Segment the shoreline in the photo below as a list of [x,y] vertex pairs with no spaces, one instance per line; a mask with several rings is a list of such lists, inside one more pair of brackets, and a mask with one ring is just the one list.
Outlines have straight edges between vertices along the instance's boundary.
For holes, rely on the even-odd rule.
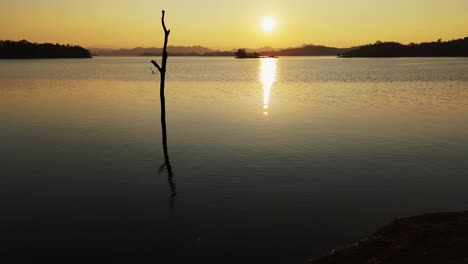
[[308,264],[356,264],[360,263],[385,264],[422,263],[436,264],[437,263],[468,263],[468,211],[462,212],[446,212],[430,213],[403,218],[399,218],[382,227],[369,237],[340,249],[332,250],[329,254],[314,258],[309,259]]

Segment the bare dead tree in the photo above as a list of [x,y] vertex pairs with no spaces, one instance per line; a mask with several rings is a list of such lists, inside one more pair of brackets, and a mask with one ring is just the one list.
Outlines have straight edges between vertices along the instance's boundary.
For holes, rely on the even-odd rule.
[[166,68],[168,55],[167,51],[167,47],[170,30],[168,30],[165,24],[165,12],[166,11],[162,10],[162,14],[161,21],[165,36],[164,43],[162,58],[162,63],[160,67],[156,60],[152,60],[151,62],[158,70],[160,74],[160,94],[161,116],[162,138],[165,163],[160,167],[160,173],[166,167],[168,174],[168,179],[172,194],[172,198],[176,196],[176,192],[175,185],[172,179],[173,175],[172,168],[170,162],[168,153],[167,138],[166,122],[165,99],[165,86]]
[[166,68],[168,55],[167,50],[167,45],[170,32],[167,28],[165,24],[165,12],[163,9],[162,14],[161,21],[165,36],[163,51],[162,58],[162,66],[159,65],[156,60],[152,60],[151,62],[158,70],[160,74],[160,95],[161,113],[161,117],[162,133],[163,141],[164,155],[166,162],[169,160],[167,150],[167,140],[166,123],[165,100],[165,86]]

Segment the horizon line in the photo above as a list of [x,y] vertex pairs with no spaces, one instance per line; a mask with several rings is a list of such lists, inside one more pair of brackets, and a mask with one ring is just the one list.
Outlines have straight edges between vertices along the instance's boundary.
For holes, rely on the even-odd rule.
[[[185,45],[175,44],[177,45],[168,45],[168,47],[198,47],[210,49],[214,51],[219,51],[219,52],[236,50],[240,48],[256,50],[266,48],[270,48],[276,50],[288,49],[293,48],[299,48],[307,46],[321,46],[325,47],[342,49],[346,49],[363,46],[365,45],[374,44],[379,41],[384,42],[395,42],[400,43],[406,45],[413,43],[421,43],[434,42],[440,40],[444,41],[448,41],[462,39],[467,38],[468,36],[453,38],[445,40],[441,38],[437,39],[430,40],[417,42],[402,42],[394,40],[382,40],[380,39],[373,42],[364,43],[355,45],[345,46],[338,46],[322,44],[306,43],[300,45],[284,47],[273,47],[269,45],[254,48],[246,46],[242,46],[233,48],[217,48],[208,46],[204,46],[199,44]],[[156,48],[157,49],[162,49],[162,47],[150,46],[119,47],[92,45],[86,45],[67,43],[58,43],[64,45],[77,45],[89,49],[119,50],[130,50],[139,48],[146,49]],[[28,42],[40,44],[46,43],[50,43],[54,44],[59,42],[40,42],[28,40],[25,38],[21,39],[9,41],[18,41],[27,40]],[[8,41],[8,39],[3,40],[1,38],[0,41]]]
[[[462,39],[467,38],[468,36],[461,37],[448,39],[441,38],[423,41],[413,42],[415,41],[406,42],[402,42],[394,40],[385,40],[379,39],[372,42],[347,46],[338,46],[322,44],[306,43],[300,45],[284,47],[273,47],[269,45],[258,47],[253,48],[247,46],[243,46],[231,48],[216,48],[208,46],[204,46],[199,44],[195,44],[189,45],[191,44],[183,45],[178,44],[176,45],[168,45],[168,47],[199,47],[211,49],[215,51],[227,51],[236,50],[240,48],[251,49],[261,49],[265,48],[278,49],[276,50],[283,49],[298,48],[306,46],[322,46],[331,48],[346,49],[363,46],[365,45],[374,44],[379,41],[384,42],[395,42],[400,43],[406,45],[413,43],[421,43],[434,42],[440,40],[444,41],[448,41]],[[148,49],[153,48],[161,49],[163,47],[149,46],[145,46],[147,47],[142,46],[128,47],[102,47],[91,45],[87,46],[81,46],[90,49],[105,49],[118,50],[122,49],[124,50],[140,48]]]

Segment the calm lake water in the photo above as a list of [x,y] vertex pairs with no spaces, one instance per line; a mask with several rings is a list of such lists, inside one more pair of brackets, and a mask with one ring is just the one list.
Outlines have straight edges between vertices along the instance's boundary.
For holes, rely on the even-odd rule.
[[204,257],[223,263],[304,263],[308,258],[365,237],[393,218],[429,212],[468,210],[468,58],[351,59],[286,57],[277,59],[237,60],[230,58],[176,58],[170,57],[166,93],[169,154],[174,174],[170,184],[166,170],[159,171],[164,161],[161,140],[159,93],[159,76],[151,74],[149,58],[99,58],[79,60],[0,60],[0,207],[2,212],[0,222],[1,255],[103,255],[147,257],[154,260],[169,259],[163,263],[176,263],[185,256]]

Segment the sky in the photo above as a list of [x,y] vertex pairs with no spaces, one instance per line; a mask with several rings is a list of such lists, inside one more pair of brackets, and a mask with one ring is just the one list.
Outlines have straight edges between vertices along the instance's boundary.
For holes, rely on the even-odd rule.
[[[0,0],[0,39],[8,39],[15,40],[26,39],[33,42],[45,42],[81,45],[85,47],[118,48],[149,47],[161,47],[164,35],[160,23],[161,10],[166,9],[166,24],[171,30],[169,45],[189,46],[198,45],[218,49],[231,49],[243,47],[255,48],[267,46],[282,48],[300,46],[304,44],[316,44],[339,47],[347,47],[380,41],[398,41],[403,43],[454,39],[468,36],[468,0],[261,0],[132,0]],[[272,32],[263,31],[261,23],[264,17],[272,17],[277,24]]]

